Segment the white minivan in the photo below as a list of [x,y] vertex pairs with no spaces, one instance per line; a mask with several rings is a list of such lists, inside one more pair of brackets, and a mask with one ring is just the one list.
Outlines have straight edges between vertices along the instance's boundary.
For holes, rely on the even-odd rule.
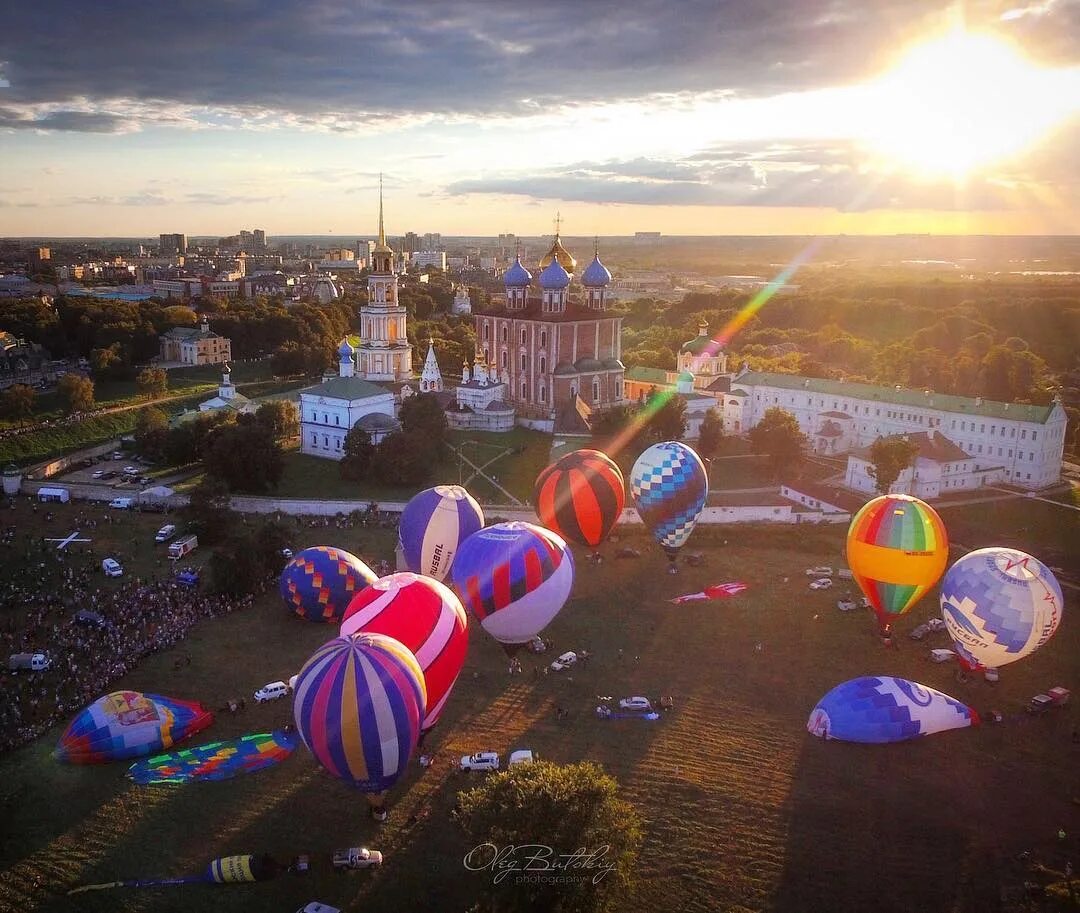
[[134,503],[134,499],[129,497],[118,497],[109,502],[109,508],[127,510],[131,509]]
[[260,703],[275,700],[287,696],[289,692],[289,687],[284,682],[278,681],[267,684],[254,693],[254,699]]
[[105,558],[102,562],[102,569],[106,576],[111,577],[119,577],[123,576],[123,568],[114,558]]
[[155,543],[163,543],[168,541],[174,537],[176,533],[176,526],[171,524],[163,526],[156,534],[155,537]]

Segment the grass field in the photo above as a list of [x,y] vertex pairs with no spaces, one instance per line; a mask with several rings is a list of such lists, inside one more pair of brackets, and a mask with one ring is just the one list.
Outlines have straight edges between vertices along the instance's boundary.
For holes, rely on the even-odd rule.
[[[466,871],[460,860],[470,848],[449,817],[456,792],[471,779],[449,769],[454,757],[474,750],[530,747],[556,763],[595,758],[615,776],[646,825],[638,894],[625,909],[668,911],[984,911],[1022,909],[1002,901],[1025,877],[1011,859],[1023,849],[1055,868],[1078,855],[1080,748],[1069,739],[1078,719],[1075,706],[1035,720],[1018,711],[1031,695],[1057,683],[1076,686],[1080,629],[1069,611],[1058,634],[1038,655],[1005,669],[997,686],[977,679],[958,685],[950,667],[928,663],[928,647],[901,636],[934,609],[928,598],[900,625],[899,650],[883,650],[870,617],[835,610],[836,592],[811,593],[802,569],[816,563],[841,563],[842,529],[700,528],[691,543],[707,555],[707,566],[668,576],[660,552],[638,534],[621,535],[646,553],[640,560],[579,563],[573,598],[549,629],[556,651],[585,648],[596,658],[570,675],[533,678],[537,658],[523,657],[526,674],[508,678],[504,653],[474,626],[465,671],[428,748],[437,750],[436,766],[423,773],[417,766],[390,796],[392,816],[383,826],[367,818],[364,799],[322,773],[303,750],[277,768],[232,781],[159,789],[132,786],[122,775],[125,765],[62,768],[49,757],[60,730],[0,760],[0,911],[293,911],[312,898],[350,910],[467,910],[486,875]],[[121,683],[127,687],[201,700],[211,707],[293,672],[332,629],[300,622],[268,595],[251,610],[199,625],[178,649],[151,657]],[[889,747],[822,743],[805,733],[806,716],[822,694],[847,677],[873,673],[903,675],[960,697],[979,709],[1002,708],[1008,722]],[[77,883],[198,871],[215,855],[266,851],[285,859],[301,851],[315,854],[312,875],[247,886],[117,890],[67,899],[60,892]],[[673,694],[676,708],[658,723],[596,721],[591,713],[597,694]],[[393,532],[303,528],[294,545],[339,544],[371,560],[391,555]],[[283,701],[220,717],[199,742],[271,727],[287,720],[291,708]],[[388,863],[373,875],[334,875],[326,859],[330,850],[359,843],[383,850]],[[751,589],[728,601],[673,607],[664,600],[712,583],[739,579]],[[133,517],[143,537],[159,524],[155,517]],[[192,665],[174,672],[176,654],[191,653]],[[53,531],[73,526],[62,510]],[[555,707],[569,708],[569,719],[556,722]],[[1063,848],[1055,836],[1060,826],[1070,835]]]

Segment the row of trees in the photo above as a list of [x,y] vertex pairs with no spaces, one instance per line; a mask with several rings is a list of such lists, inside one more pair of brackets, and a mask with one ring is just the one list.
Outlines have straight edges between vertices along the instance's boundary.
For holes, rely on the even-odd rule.
[[420,394],[407,399],[402,403],[399,417],[403,428],[387,435],[376,445],[372,443],[370,435],[356,425],[348,432],[343,444],[344,457],[338,464],[342,478],[352,481],[371,479],[387,485],[402,486],[417,485],[430,480],[436,468],[445,460],[448,453],[448,427],[444,412],[433,394]]

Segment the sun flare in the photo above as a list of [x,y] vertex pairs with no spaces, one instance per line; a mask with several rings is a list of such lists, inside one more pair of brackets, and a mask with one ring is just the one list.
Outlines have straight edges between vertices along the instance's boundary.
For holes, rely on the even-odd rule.
[[1007,159],[1040,141],[1049,131],[1080,108],[1080,70],[1057,70],[1041,69],[1002,40],[989,35],[955,31],[909,50],[892,71],[868,87],[861,133],[868,145],[885,162],[926,176],[947,175],[959,180],[984,166]]

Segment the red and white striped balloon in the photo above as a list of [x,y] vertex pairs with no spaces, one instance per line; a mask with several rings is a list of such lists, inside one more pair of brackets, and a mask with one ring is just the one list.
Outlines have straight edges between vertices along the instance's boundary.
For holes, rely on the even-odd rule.
[[342,636],[360,632],[384,634],[396,639],[413,652],[424,674],[427,691],[427,713],[422,723],[422,730],[430,729],[438,720],[464,663],[468,642],[466,614],[457,596],[445,585],[431,578],[403,571],[380,578],[356,596],[346,609],[340,630]]

